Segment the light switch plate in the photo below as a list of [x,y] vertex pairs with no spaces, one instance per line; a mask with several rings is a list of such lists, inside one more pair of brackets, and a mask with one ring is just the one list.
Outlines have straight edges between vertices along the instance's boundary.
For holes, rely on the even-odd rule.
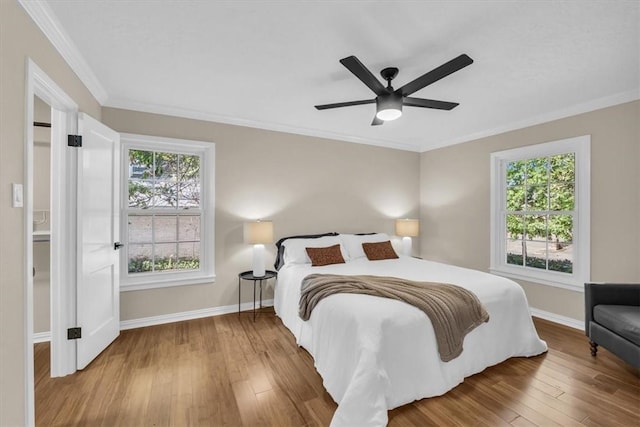
[[12,207],[17,208],[23,207],[23,186],[22,184],[12,183]]

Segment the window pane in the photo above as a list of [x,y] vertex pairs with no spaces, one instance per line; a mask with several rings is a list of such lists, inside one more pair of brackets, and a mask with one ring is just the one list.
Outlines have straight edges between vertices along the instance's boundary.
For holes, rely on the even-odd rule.
[[550,157],[550,168],[551,182],[575,182],[575,153],[568,153],[566,154],[558,155]]
[[153,194],[153,180],[133,180],[133,179],[129,181],[129,207],[143,208],[147,208],[151,206]]
[[177,242],[177,216],[171,215],[158,215],[154,217],[154,224],[155,242]]
[[525,220],[526,240],[547,240],[547,224],[545,215],[525,215]]
[[168,179],[157,179],[155,182],[153,204],[155,208],[177,208],[178,190],[178,183],[170,178]]
[[179,183],[179,193],[178,195],[179,199],[178,204],[179,208],[196,208],[200,206],[200,182],[195,180],[191,181]]
[[153,151],[135,150],[129,150],[129,179],[149,180],[153,178]]
[[200,215],[180,215],[179,218],[179,235],[178,237],[179,241],[200,241]]
[[154,207],[159,208],[173,208],[177,207],[178,191],[178,154],[157,152],[156,151],[155,156],[156,165],[155,168],[156,177],[154,191]]
[[529,267],[537,268],[542,269],[546,269],[547,251],[547,242],[543,241],[534,241],[525,241],[525,265]]
[[573,239],[573,219],[571,215],[549,215],[549,232],[550,240],[557,242],[558,244],[562,244],[566,242],[571,242]]
[[573,273],[573,242],[569,241],[565,242],[549,242],[549,253],[548,270],[569,273]]
[[524,201],[525,201],[524,195],[525,197],[524,186],[516,186],[512,187],[507,187],[507,193],[506,197],[507,203],[507,211],[520,211],[524,210],[525,205]]
[[510,214],[506,216],[506,228],[507,236],[512,239],[522,239],[524,235],[524,216],[522,215]]
[[179,155],[174,153],[156,152],[155,155],[155,174],[157,179],[165,180],[169,180],[178,181],[178,161]]
[[129,207],[147,208],[151,206],[153,195],[153,179],[137,179],[131,178],[128,183],[129,199]]
[[528,185],[526,195],[526,210],[531,211],[546,211],[549,205],[547,189],[547,184],[541,185]]
[[573,211],[575,205],[574,188],[574,184],[572,183],[570,184],[551,184],[550,189],[550,210],[559,211]]
[[506,166],[506,182],[507,186],[524,185],[525,169],[525,160],[520,160],[522,161],[508,162]]
[[127,249],[128,251],[128,272],[130,273],[149,272],[153,270],[152,253],[153,249],[151,244],[145,244],[141,245],[137,244],[129,244]]
[[181,208],[196,207],[200,207],[200,157],[191,155],[181,155],[180,157],[178,182],[179,181],[179,196],[178,206]]
[[180,163],[178,180],[183,181],[200,180],[200,157],[196,155],[180,155]]
[[526,176],[527,184],[547,184],[548,180],[548,158],[544,157],[538,158],[531,159],[527,161],[526,172]]
[[129,150],[128,182],[129,192],[129,207],[147,208],[151,205],[153,190],[153,152],[140,150]]
[[128,220],[128,242],[139,243],[150,243],[153,241],[152,236],[152,215],[129,215]]
[[177,268],[177,243],[162,243],[155,245],[154,270],[157,271],[169,270],[173,270]]
[[179,263],[179,269],[199,269],[200,251],[200,243],[181,243],[178,245]]
[[523,264],[523,240],[517,239],[507,239],[506,248],[506,260],[507,264],[519,265],[522,266]]

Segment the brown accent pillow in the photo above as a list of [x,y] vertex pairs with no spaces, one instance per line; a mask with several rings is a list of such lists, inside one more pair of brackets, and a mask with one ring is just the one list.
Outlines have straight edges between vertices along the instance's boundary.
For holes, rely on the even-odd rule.
[[371,260],[397,259],[398,257],[392,246],[390,241],[383,241],[385,242],[366,243],[362,243],[362,247],[368,259]]
[[342,255],[340,248],[340,244],[336,244],[328,247],[320,247],[316,248],[310,247],[305,248],[308,255],[312,262],[312,266],[321,266],[333,264],[346,263]]

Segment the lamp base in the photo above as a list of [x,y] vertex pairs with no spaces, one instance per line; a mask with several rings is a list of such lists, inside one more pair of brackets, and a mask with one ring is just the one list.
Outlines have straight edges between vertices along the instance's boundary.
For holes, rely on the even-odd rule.
[[411,237],[404,236],[402,239],[403,255],[407,256],[411,256],[412,250],[412,241]]
[[263,244],[255,244],[253,247],[253,277],[261,277],[265,276],[265,249]]

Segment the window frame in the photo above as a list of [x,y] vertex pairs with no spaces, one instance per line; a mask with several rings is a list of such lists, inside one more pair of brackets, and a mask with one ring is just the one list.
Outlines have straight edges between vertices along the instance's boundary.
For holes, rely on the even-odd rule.
[[[491,164],[490,229],[490,272],[495,274],[526,281],[582,292],[584,291],[584,283],[590,281],[590,151],[591,135],[580,136],[491,153],[490,160]],[[557,155],[568,153],[575,153],[575,185],[573,219],[573,273],[557,272],[524,266],[519,266],[506,263],[506,243],[507,239],[506,220],[506,165],[510,162]]]
[[[121,252],[120,278],[121,278],[120,288],[121,292],[205,283],[211,283],[215,281],[214,233],[215,229],[214,215],[215,209],[215,143],[208,142],[123,133],[121,136],[122,148],[121,152],[122,180],[120,215],[121,227],[121,241],[126,245]],[[128,207],[129,153],[131,149],[165,152],[200,156],[200,192],[201,196],[199,209],[201,225],[200,236],[200,266],[199,270],[183,271],[168,271],[168,270],[130,274],[128,270],[128,215],[139,210]]]

